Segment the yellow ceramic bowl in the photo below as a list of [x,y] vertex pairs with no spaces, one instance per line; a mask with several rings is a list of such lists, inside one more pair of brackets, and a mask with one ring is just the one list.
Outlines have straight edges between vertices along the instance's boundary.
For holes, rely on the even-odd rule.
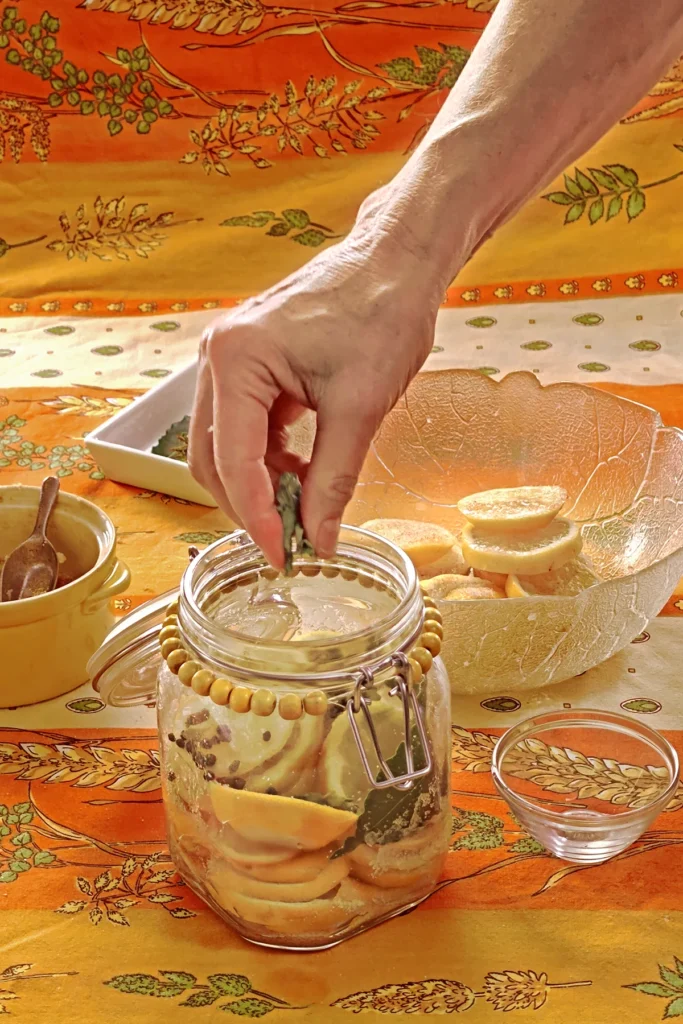
[[[47,533],[57,551],[66,557],[59,571],[75,581],[47,594],[25,600],[0,604],[0,707],[12,707],[31,704],[55,697],[75,688],[87,679],[87,662],[109,631],[114,621],[109,605],[111,597],[126,589],[130,581],[130,573],[126,565],[117,559],[115,529],[110,519],[89,501],[66,493],[60,493]],[[0,560],[4,558],[33,531],[40,492],[39,488],[18,485],[0,487]]]
[[458,534],[465,522],[455,503],[468,494],[495,487],[554,484],[565,487],[570,498],[562,513],[581,525],[584,548],[603,581],[575,597],[537,597],[492,601],[437,602],[443,615],[445,636],[442,653],[455,693],[513,692],[546,686],[586,671],[627,645],[664,606],[683,572],[683,431],[664,426],[654,410],[580,384],[562,383],[544,387],[529,373],[514,373],[498,383],[473,371],[445,371],[420,375],[385,420],[369,454],[345,520],[354,526],[377,517],[398,517],[435,522]]

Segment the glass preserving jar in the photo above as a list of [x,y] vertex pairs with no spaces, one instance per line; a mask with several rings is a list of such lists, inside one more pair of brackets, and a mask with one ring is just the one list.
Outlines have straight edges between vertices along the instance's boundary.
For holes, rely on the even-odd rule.
[[267,947],[309,950],[330,947],[425,900],[439,880],[450,836],[450,687],[439,654],[442,635],[441,616],[420,590],[415,570],[405,555],[388,541],[360,529],[344,527],[333,559],[295,558],[292,576],[277,574],[242,530],[218,541],[191,560],[177,594],[164,595],[125,618],[91,661],[91,679],[105,701],[120,706],[157,700],[163,794],[171,855],[186,883],[248,941]]

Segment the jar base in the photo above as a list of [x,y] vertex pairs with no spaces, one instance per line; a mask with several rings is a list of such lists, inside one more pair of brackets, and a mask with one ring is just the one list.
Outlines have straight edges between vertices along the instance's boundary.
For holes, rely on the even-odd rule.
[[290,953],[311,953],[322,952],[334,948],[367,932],[395,918],[407,915],[429,900],[435,891],[431,891],[407,905],[393,910],[380,918],[376,918],[363,924],[355,930],[341,937],[319,945],[304,945],[298,946],[277,944],[261,940],[252,939],[240,932],[240,937],[250,944],[261,948]]
[[384,912],[354,923],[353,918],[361,917],[360,912],[350,914],[346,921],[338,928],[338,935],[300,936],[292,935],[290,939],[273,933],[272,939],[263,933],[268,929],[259,928],[259,937],[248,927],[248,923],[235,916],[219,904],[209,887],[200,880],[183,853],[174,842],[173,837],[169,836],[172,859],[188,887],[205,903],[237,934],[250,945],[282,952],[307,953],[319,952],[333,948],[370,930],[394,918],[408,914],[430,899],[438,887],[438,875],[426,891],[411,894],[406,901]]

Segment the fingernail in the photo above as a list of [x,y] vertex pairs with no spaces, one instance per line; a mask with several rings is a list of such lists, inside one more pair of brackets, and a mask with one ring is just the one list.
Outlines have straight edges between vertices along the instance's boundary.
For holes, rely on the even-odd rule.
[[319,528],[317,536],[316,551],[319,556],[325,558],[331,557],[335,552],[338,535],[340,527],[340,518],[331,518],[323,522]]

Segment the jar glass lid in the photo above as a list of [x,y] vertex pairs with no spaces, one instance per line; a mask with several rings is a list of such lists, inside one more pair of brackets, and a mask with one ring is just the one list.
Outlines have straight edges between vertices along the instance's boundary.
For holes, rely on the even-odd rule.
[[113,629],[89,661],[88,672],[93,686],[107,704],[118,707],[135,706],[156,701],[157,675],[161,660],[158,637],[167,607],[179,594],[175,588],[144,603],[124,617]]

